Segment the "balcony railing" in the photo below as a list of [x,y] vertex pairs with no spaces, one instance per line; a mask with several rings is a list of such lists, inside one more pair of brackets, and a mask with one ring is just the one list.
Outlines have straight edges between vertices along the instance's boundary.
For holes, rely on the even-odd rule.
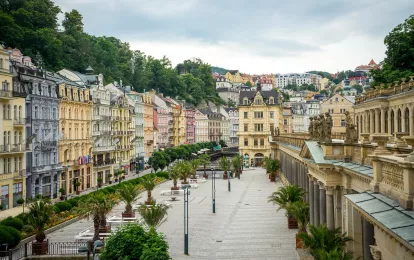
[[102,152],[111,151],[115,150],[115,146],[102,146],[98,147],[94,147],[93,149],[93,152]]
[[92,165],[95,167],[102,167],[114,164],[116,163],[116,160],[114,159],[105,159],[105,161],[101,160],[99,160],[95,163]]
[[25,150],[25,149],[24,145],[20,144],[11,144],[7,145],[0,145],[0,153],[7,153],[20,152],[24,152]]
[[14,118],[13,123],[14,126],[24,126],[25,122],[25,119],[23,118]]
[[7,98],[9,99],[13,97],[12,95],[12,91],[8,90],[0,90],[0,98]]
[[308,134],[290,134],[286,135],[278,135],[273,137],[273,141],[284,143],[294,146],[299,147],[299,148],[303,146],[305,141],[308,140],[310,140],[310,138]]
[[25,169],[21,169],[23,170],[19,170],[18,172],[13,172],[13,178],[16,179],[24,178],[26,175],[26,171]]

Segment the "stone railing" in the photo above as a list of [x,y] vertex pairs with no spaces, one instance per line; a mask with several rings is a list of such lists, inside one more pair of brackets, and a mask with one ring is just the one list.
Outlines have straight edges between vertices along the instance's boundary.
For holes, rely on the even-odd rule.
[[285,143],[298,147],[302,147],[303,146],[305,141],[310,139],[309,135],[301,133],[302,134],[293,134],[285,135],[287,134],[273,136],[273,141]]
[[391,163],[387,162],[382,162],[382,173],[383,177],[382,182],[398,189],[403,190],[404,186],[403,173],[403,168],[400,167],[396,164]]
[[393,95],[409,91],[414,89],[414,76],[410,76],[410,80],[406,83],[407,79],[402,77],[401,81],[403,82],[395,81],[393,85],[392,83],[387,85],[387,87],[384,83],[379,86],[375,86],[375,88],[371,89],[370,89],[363,94],[356,97],[355,99],[355,103],[356,105],[375,98],[380,97],[393,96]]

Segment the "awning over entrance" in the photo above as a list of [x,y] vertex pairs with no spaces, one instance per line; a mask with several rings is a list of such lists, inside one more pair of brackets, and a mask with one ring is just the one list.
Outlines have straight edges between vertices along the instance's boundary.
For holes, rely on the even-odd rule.
[[371,192],[366,192],[358,194],[349,194],[344,196],[351,201],[358,210],[373,219],[373,222],[384,226],[386,231],[396,237],[398,237],[405,241],[408,246],[414,248],[414,212],[405,210],[395,201],[390,199],[383,195]]

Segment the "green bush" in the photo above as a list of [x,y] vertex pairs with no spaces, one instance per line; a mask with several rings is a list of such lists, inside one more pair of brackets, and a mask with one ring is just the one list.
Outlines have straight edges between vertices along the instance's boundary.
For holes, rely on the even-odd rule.
[[157,172],[155,175],[160,178],[169,179],[169,173],[164,171],[159,171],[161,172]]
[[22,220],[24,224],[28,224],[28,213],[21,213],[17,215],[16,218],[18,218]]
[[9,247],[13,247],[17,245],[18,245],[21,240],[21,235],[19,231],[13,227],[0,225],[0,239],[1,243],[5,243],[9,244]]
[[24,225],[23,221],[22,220],[18,218],[8,217],[0,222],[0,225],[7,226],[9,226],[15,228],[15,229],[20,231]]
[[65,211],[68,211],[72,209],[72,204],[68,202],[58,202],[54,204],[54,209],[55,207],[59,209],[59,211],[57,213]]
[[67,202],[71,204],[72,207],[76,207],[78,204],[80,198],[83,197],[88,196],[86,195],[79,197],[75,197],[68,200]]
[[22,232],[24,232],[28,234],[32,233],[34,231],[34,227],[31,225],[24,225],[22,229]]

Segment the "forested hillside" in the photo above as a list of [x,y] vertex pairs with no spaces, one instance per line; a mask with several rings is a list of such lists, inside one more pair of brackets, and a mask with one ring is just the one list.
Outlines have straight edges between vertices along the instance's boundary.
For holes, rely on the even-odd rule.
[[[216,94],[214,80],[211,74],[211,66],[202,62],[201,60],[185,61],[176,68],[172,67],[170,60],[166,57],[159,59],[149,56],[138,50],[131,50],[129,44],[114,37],[107,36],[97,37],[83,31],[83,16],[76,10],[64,13],[64,19],[61,26],[58,22],[58,15],[62,10],[50,0],[0,0],[0,41],[7,47],[20,49],[24,55],[30,56],[37,65],[49,70],[55,71],[65,68],[82,72],[90,65],[96,72],[104,75],[105,83],[122,80],[126,85],[131,85],[135,90],[140,91],[154,89],[170,96],[180,96],[196,106],[202,99],[217,102],[224,102]],[[181,76],[177,68],[181,68],[182,64],[191,67],[186,75]]]
[[220,67],[212,66],[212,71],[213,73],[216,72],[221,74],[222,75],[226,74],[228,70]]

